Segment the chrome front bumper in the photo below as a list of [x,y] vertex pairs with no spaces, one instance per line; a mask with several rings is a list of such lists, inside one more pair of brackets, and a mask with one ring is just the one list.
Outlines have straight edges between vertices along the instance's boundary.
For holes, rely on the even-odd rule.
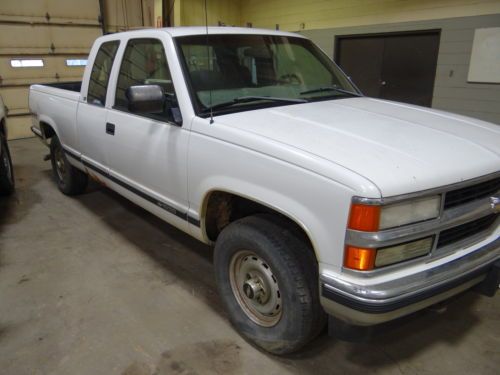
[[339,278],[333,278],[326,275],[321,275],[321,301],[324,308],[327,313],[349,323],[357,325],[373,325],[394,319],[414,312],[441,301],[472,287],[484,280],[496,261],[500,261],[500,237],[462,257],[427,270],[389,281],[376,284],[358,284]]

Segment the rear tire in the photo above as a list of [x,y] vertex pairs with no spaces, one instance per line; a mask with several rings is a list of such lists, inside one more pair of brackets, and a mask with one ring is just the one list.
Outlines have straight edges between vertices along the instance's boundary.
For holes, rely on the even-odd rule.
[[5,138],[4,134],[0,133],[0,171],[0,195],[4,196],[9,195],[13,193],[15,186],[15,182],[12,161],[6,138]]
[[57,136],[53,136],[50,145],[50,151],[51,161],[54,177],[60,191],[67,195],[77,195],[83,193],[86,189],[88,182],[88,176],[86,174],[70,164],[66,156],[59,140]]
[[326,316],[319,301],[317,264],[308,243],[298,236],[295,229],[275,215],[255,215],[238,220],[227,226],[219,236],[216,243],[214,257],[215,270],[218,289],[231,321],[234,326],[244,337],[257,346],[271,353],[281,355],[295,352],[317,336],[326,323]]

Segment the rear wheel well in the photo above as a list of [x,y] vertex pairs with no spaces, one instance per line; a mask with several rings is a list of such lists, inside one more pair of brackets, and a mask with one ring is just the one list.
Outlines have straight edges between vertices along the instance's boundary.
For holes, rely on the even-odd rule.
[[40,122],[40,128],[46,139],[52,138],[56,134],[52,126],[47,123],[43,122]]
[[293,229],[293,233],[297,234],[298,237],[307,244],[316,263],[318,263],[314,251],[313,244],[305,230],[293,220],[276,210],[247,198],[231,193],[220,191],[214,191],[208,197],[206,201],[204,218],[206,235],[211,241],[215,242],[223,229],[232,222],[245,217],[263,213],[272,215],[284,225]]

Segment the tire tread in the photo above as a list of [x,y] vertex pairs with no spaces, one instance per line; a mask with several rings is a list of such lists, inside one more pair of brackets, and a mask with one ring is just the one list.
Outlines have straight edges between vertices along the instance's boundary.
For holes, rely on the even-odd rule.
[[[275,343],[267,340],[261,340],[257,337],[249,337],[260,347],[274,354],[287,354],[297,351],[317,336],[326,322],[325,315],[319,302],[317,263],[308,242],[295,233],[289,222],[276,215],[268,214],[259,214],[243,218],[230,224],[221,234],[218,241],[224,242],[249,230],[257,236],[261,236],[272,245],[273,249],[278,255],[294,282],[294,292],[300,313],[300,322],[293,322],[301,325],[297,327],[297,339],[293,341],[283,341]],[[217,246],[216,244],[216,258],[217,256]]]

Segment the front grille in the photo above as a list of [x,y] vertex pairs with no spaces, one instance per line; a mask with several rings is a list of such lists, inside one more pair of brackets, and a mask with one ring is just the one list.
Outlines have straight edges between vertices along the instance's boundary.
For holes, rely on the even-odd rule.
[[470,222],[445,230],[440,233],[437,248],[443,247],[479,233],[488,229],[493,225],[497,218],[499,214],[490,214],[474,221]]
[[478,199],[493,195],[500,190],[500,177],[494,179],[473,185],[458,189],[447,192],[445,198],[444,209],[450,208],[465,203]]

